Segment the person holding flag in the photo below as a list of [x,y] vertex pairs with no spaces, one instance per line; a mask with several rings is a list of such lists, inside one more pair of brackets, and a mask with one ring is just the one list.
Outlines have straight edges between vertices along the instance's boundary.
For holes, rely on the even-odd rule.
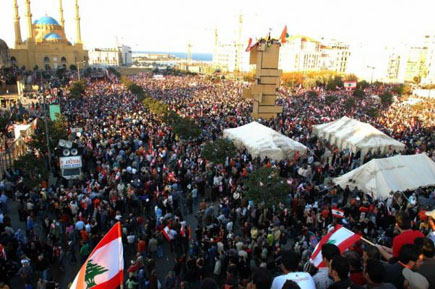
[[121,230],[121,226],[120,222],[117,222],[96,246],[82,266],[69,289],[115,289],[123,285],[124,273],[124,265],[123,250]]

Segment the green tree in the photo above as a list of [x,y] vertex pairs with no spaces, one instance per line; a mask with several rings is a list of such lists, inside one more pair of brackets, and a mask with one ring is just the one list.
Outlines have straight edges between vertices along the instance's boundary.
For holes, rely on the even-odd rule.
[[360,89],[355,89],[353,92],[353,96],[354,96],[358,98],[363,98],[365,95],[364,91]]
[[349,74],[347,75],[346,75],[344,79],[347,81],[358,81],[358,77],[354,74]]
[[382,105],[385,106],[390,106],[393,102],[393,96],[391,92],[387,91],[385,92],[379,96],[381,100]]
[[337,96],[333,95],[327,95],[325,98],[326,103],[329,105],[333,103],[338,99]]
[[[62,115],[57,115],[57,119],[55,121],[47,120],[47,124],[49,133],[49,142],[51,151],[53,152],[58,143],[60,139],[67,139],[67,135],[68,125],[66,118]],[[43,155],[47,155],[47,147],[46,140],[45,125],[43,119],[38,119],[37,127],[36,132],[29,144],[30,148],[39,151]]]
[[96,286],[95,280],[94,280],[96,276],[104,273],[108,271],[108,269],[97,264],[92,263],[93,260],[91,258],[86,265],[85,276],[85,280],[87,287],[87,289],[91,289],[92,287]]
[[86,81],[84,80],[79,80],[81,81],[76,81],[71,84],[69,88],[70,94],[73,98],[78,98],[82,96],[85,93],[86,89]]
[[276,170],[270,168],[262,167],[249,174],[245,182],[246,192],[246,196],[248,200],[252,200],[255,204],[259,204],[264,203],[267,207],[278,206],[280,202],[286,204],[290,189],[287,183],[281,178]]
[[201,135],[201,130],[199,126],[197,125],[193,119],[178,117],[171,125],[175,134],[176,135],[180,138],[186,140],[193,140],[197,138]]
[[219,138],[214,141],[210,141],[206,143],[202,151],[202,156],[206,159],[216,164],[221,164],[225,162],[226,157],[232,158],[236,156],[237,150],[235,146],[230,140],[224,139]]
[[[142,102],[144,106],[150,110],[150,112],[159,116],[163,116],[163,117],[169,114],[169,109],[168,105],[162,102],[157,100],[150,97],[146,97]],[[164,119],[166,123],[168,119]]]
[[69,67],[70,70],[72,71],[76,71],[77,70],[77,66],[73,64],[72,63]]
[[22,156],[15,161],[14,166],[16,169],[20,170],[23,177],[23,183],[27,190],[31,190],[40,185],[43,180],[47,180],[49,175],[48,170],[43,160],[39,159],[32,153],[27,154]]
[[379,115],[379,110],[377,108],[372,107],[368,109],[367,108],[366,114],[372,118],[377,118]]
[[118,71],[113,67],[109,67],[107,70],[113,75],[114,75],[118,78],[122,77],[121,76],[121,73]]
[[353,97],[349,97],[351,98],[346,99],[344,103],[344,106],[347,112],[350,112],[351,110],[355,105],[355,98]]
[[357,83],[357,89],[359,89],[363,90],[369,87],[370,85],[367,81],[363,80]]
[[309,92],[307,93],[310,98],[316,98],[318,96],[317,92],[316,92],[312,90],[311,91],[307,91]]
[[327,90],[331,90],[329,91],[336,90],[338,88],[342,88],[344,84],[344,83],[341,76],[337,75],[329,80],[327,84]]

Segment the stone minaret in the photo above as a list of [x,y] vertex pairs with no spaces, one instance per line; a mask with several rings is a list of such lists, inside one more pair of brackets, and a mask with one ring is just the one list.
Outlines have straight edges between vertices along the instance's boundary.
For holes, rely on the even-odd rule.
[[59,9],[60,17],[59,15],[60,25],[61,25],[64,30],[65,28],[65,22],[64,18],[63,9],[62,0],[59,0]]
[[15,12],[14,16],[14,20],[15,38],[15,47],[16,47],[22,43],[21,31],[20,26],[20,20],[18,7],[17,0],[13,0],[14,12]]
[[27,27],[28,32],[27,41],[29,42],[34,40],[33,37],[32,19],[31,9],[30,4],[30,0],[25,0],[26,5],[26,9]]
[[78,44],[82,44],[81,35],[80,23],[79,8],[78,0],[75,0],[76,16],[75,21],[76,19],[76,38],[75,43]]

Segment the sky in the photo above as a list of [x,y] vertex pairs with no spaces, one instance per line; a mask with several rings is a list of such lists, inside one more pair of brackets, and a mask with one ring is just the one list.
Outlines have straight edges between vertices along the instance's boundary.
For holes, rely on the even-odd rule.
[[[192,46],[192,52],[212,52],[214,44],[214,29],[218,28],[219,41],[235,40],[239,29],[238,16],[243,14],[242,42],[246,42],[249,37],[258,37],[266,35],[271,28],[272,36],[279,36],[284,26],[287,25],[289,34],[301,34],[317,38],[323,37],[339,39],[352,45],[363,46],[374,51],[380,47],[397,45],[401,43],[412,43],[425,34],[435,34],[434,0],[279,0],[221,0],[217,1],[203,0],[79,0],[82,36],[86,48],[100,48],[113,47],[116,43],[130,45],[134,50],[178,52],[186,52],[189,41]],[[13,0],[0,0],[0,39],[5,40],[11,48],[14,42],[13,9]],[[31,0],[33,20],[45,15],[59,19],[58,0]],[[67,36],[73,43],[75,35],[74,10],[74,0],[63,0]],[[21,22],[21,33],[24,39],[26,33],[24,0],[18,0]]]

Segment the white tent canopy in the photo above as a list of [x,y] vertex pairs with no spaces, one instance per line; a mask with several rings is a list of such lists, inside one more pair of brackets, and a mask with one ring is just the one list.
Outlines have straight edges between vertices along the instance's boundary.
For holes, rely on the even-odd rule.
[[254,157],[260,156],[262,158],[267,157],[274,160],[280,160],[293,157],[294,153],[298,150],[301,156],[306,153],[307,149],[304,145],[289,138],[279,133],[272,129],[254,121],[246,125],[236,128],[224,129],[223,136],[230,139],[234,143],[236,147],[240,148],[245,147],[250,154]]
[[323,124],[313,126],[313,134],[319,137],[327,139],[328,142],[335,145],[340,149],[349,149],[354,152],[361,150],[361,154],[362,156],[366,154],[370,151],[377,151],[379,148],[383,154],[390,148],[399,151],[404,149],[405,145],[381,132],[369,124],[358,121],[345,116],[337,120]]
[[345,189],[348,184],[351,189],[356,187],[360,190],[368,194],[372,194],[376,198],[385,198],[389,196],[391,192],[399,192],[416,189],[420,187],[435,186],[435,164],[427,155],[423,153],[424,154],[410,155],[405,156],[399,155],[392,157],[372,160],[360,167],[334,179],[334,183]]

